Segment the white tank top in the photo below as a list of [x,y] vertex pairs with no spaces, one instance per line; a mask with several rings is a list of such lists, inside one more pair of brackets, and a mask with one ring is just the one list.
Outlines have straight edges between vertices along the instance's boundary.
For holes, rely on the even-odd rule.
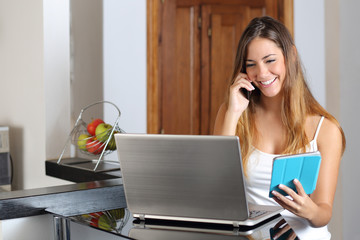
[[[264,205],[278,205],[273,199],[268,197],[269,193],[269,188],[271,179],[271,175],[273,158],[280,155],[265,153],[255,148],[254,148],[248,160],[248,166],[247,170],[248,176],[245,180],[247,192],[247,199],[249,203]],[[319,228],[312,228],[307,221],[297,216],[286,210],[282,212],[282,215],[293,229],[300,239],[330,239],[331,235],[328,230],[327,226]],[[310,143],[307,152],[318,151],[317,142],[317,137],[324,118],[323,115],[319,122],[314,138]]]

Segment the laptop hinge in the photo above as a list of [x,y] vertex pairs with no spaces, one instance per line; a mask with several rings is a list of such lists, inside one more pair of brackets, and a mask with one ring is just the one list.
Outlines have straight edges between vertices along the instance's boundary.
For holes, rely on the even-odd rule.
[[145,228],[145,221],[140,221],[139,226],[141,228]]
[[139,219],[141,220],[145,220],[145,215],[143,214],[139,214]]
[[238,227],[240,226],[238,222],[233,222],[233,227],[239,228]]

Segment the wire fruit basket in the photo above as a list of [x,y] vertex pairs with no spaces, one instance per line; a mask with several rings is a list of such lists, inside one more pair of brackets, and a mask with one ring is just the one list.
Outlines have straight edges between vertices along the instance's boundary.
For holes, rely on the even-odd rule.
[[[121,115],[119,108],[113,103],[108,101],[100,101],[91,104],[81,109],[80,113],[77,119],[74,127],[70,133],[68,137],[67,141],[59,158],[57,163],[60,164],[64,154],[69,145],[73,144],[80,153],[84,155],[92,158],[96,157],[95,161],[95,165],[92,171],[96,171],[99,165],[105,156],[116,150],[116,145],[114,137],[114,133],[126,133],[118,125],[119,120]],[[89,122],[84,121],[84,115],[89,109],[94,107],[100,104],[110,104],[115,109],[116,113],[116,118],[113,124],[106,123],[100,119],[95,119],[94,121],[99,120],[98,127],[101,123],[101,128],[96,128],[96,132],[89,133],[88,128]]]

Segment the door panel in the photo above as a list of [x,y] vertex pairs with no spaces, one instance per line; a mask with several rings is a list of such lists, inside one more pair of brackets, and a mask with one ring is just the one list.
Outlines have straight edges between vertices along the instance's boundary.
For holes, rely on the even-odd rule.
[[199,48],[198,27],[195,20],[198,16],[198,8],[193,6],[189,7],[178,7],[174,6],[174,14],[171,21],[164,22],[164,26],[167,30],[164,36],[163,54],[164,62],[163,61],[162,96],[161,100],[162,106],[162,132],[175,134],[180,133],[193,134],[199,132],[199,123],[200,119],[199,112],[199,90],[200,86],[199,71]]
[[232,71],[233,65],[233,59],[235,58],[236,48],[236,43],[238,39],[238,35],[237,32],[241,31],[238,26],[237,22],[241,22],[241,16],[234,14],[229,15],[215,14],[211,14],[211,45],[210,54],[211,58],[210,73],[210,109],[209,116],[205,116],[209,119],[210,129],[206,132],[212,132],[211,129],[214,124],[215,118],[220,105],[224,102]]

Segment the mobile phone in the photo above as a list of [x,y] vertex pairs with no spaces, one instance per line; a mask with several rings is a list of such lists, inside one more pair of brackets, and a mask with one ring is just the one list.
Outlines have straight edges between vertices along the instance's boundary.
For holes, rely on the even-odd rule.
[[246,99],[250,100],[251,92],[251,91],[246,90],[248,89],[242,88],[240,90]]

